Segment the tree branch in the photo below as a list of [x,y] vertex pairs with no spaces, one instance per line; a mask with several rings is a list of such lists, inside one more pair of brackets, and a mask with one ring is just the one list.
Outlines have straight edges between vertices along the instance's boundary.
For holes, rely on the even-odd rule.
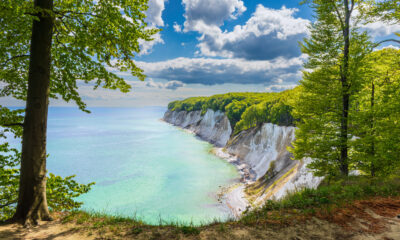
[[342,29],[344,29],[344,24],[343,19],[340,13],[338,8],[337,7],[335,2],[333,1],[335,0],[331,0],[331,1],[336,12],[338,16]]
[[81,15],[95,17],[103,19],[102,17],[89,12],[77,12],[69,10],[70,11],[52,11],[56,14],[61,16],[61,18],[64,17],[68,17],[67,14],[70,14]]
[[400,44],[400,40],[394,39],[385,39],[387,40],[383,40],[374,44],[373,47],[373,48],[377,47],[383,43],[388,42],[395,42],[399,44]]
[[24,57],[28,57],[31,55],[17,55],[15,56],[14,56],[8,59],[0,65],[2,67],[7,65],[7,63],[15,59]]
[[8,124],[1,124],[1,126],[6,127],[19,126],[24,127],[24,124],[22,123],[12,123]]
[[16,202],[18,201],[11,201],[13,202],[9,202],[5,204],[1,205],[0,204],[0,209],[11,205],[14,204],[18,203]]
[[351,0],[351,4],[350,15],[351,15],[354,8],[355,2],[354,4],[354,0]]

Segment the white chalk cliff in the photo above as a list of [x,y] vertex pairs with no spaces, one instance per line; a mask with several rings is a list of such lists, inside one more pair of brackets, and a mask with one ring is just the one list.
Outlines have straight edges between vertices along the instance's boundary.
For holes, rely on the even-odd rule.
[[[251,188],[257,186],[258,190],[256,196],[251,196],[253,205],[260,205],[267,199],[278,199],[283,197],[288,192],[305,187],[313,188],[317,187],[323,178],[313,176],[312,172],[307,168],[307,164],[312,160],[304,159],[301,161],[295,161],[291,160],[291,154],[287,149],[291,144],[295,138],[295,127],[291,126],[280,126],[269,123],[241,132],[232,137],[232,129],[228,117],[222,112],[208,109],[203,116],[200,111],[185,112],[187,111],[167,111],[164,116],[165,121],[172,124],[189,130],[193,132],[201,138],[219,147],[223,147],[223,151],[220,151],[217,155],[224,157],[236,165],[241,172],[245,183],[255,183],[247,185]],[[236,215],[241,213],[246,207],[246,202],[242,201],[238,206],[232,206]],[[238,198],[236,193],[232,198]],[[243,195],[242,191],[239,195]]]
[[164,116],[165,121],[177,126],[188,129],[192,131],[203,139],[219,147],[225,146],[229,139],[232,132],[232,129],[229,120],[224,113],[219,111],[215,112],[212,110],[208,110],[202,117],[201,111],[194,111],[190,112],[182,111],[178,112],[174,111],[167,111]]

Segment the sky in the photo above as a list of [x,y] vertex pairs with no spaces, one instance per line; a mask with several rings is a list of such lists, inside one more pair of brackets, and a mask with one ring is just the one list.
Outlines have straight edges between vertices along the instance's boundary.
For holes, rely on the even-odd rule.
[[[151,27],[162,28],[161,32],[154,36],[154,42],[141,42],[141,53],[134,59],[137,65],[144,70],[147,78],[143,83],[127,73],[119,73],[132,87],[132,92],[126,93],[103,89],[94,90],[89,86],[80,86],[79,92],[89,107],[104,106],[119,107],[166,106],[169,102],[193,96],[208,96],[221,93],[250,91],[259,92],[281,91],[295,87],[302,76],[301,71],[303,63],[307,60],[307,56],[301,53],[298,42],[310,35],[308,26],[313,22],[313,12],[307,5],[300,5],[301,0],[286,0],[282,1],[270,0],[149,0],[149,7],[146,20]],[[363,29],[368,31],[376,41],[392,36],[394,32],[400,31],[400,26],[377,22],[365,25]],[[3,100],[6,105],[17,106],[24,104],[8,98]],[[51,106],[62,106],[71,105],[59,100],[51,100]]]

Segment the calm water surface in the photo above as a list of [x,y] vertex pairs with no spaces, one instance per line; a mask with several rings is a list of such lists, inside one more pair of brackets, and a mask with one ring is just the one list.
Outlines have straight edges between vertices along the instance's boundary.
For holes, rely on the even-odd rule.
[[216,218],[223,219],[229,217],[229,212],[217,202],[215,195],[218,191],[220,186],[227,186],[239,176],[234,167],[210,153],[211,145],[198,139],[191,134],[179,129],[159,120],[163,115],[166,109],[161,107],[149,107],[147,108],[91,108],[92,113],[88,114],[81,112],[75,108],[50,108],[49,112],[48,133],[48,151],[50,155],[47,166],[49,171],[62,176],[66,176],[75,174],[78,181],[83,183],[96,182],[91,191],[78,199],[84,202],[83,209],[100,212],[128,216],[135,216],[150,223],[159,223],[160,218],[166,221],[192,222],[196,224],[210,221]]

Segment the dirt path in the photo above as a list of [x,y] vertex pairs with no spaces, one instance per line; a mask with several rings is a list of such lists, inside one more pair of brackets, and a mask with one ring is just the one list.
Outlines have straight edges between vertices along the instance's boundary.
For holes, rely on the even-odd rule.
[[108,231],[97,231],[91,232],[74,224],[63,224],[59,222],[43,223],[36,227],[31,229],[26,229],[14,224],[10,225],[0,226],[0,239],[5,240],[27,240],[42,239],[51,240],[64,239],[68,240],[91,239],[171,239],[213,239],[217,240],[228,239],[249,239],[298,240],[333,240],[340,239],[363,240],[396,240],[400,239],[400,220],[395,219],[391,219],[387,229],[382,233],[354,232],[347,232],[337,225],[318,219],[311,219],[306,225],[300,224],[283,228],[277,228],[273,227],[269,228],[240,226],[236,227],[227,227],[215,226],[203,230],[197,235],[186,235],[182,233],[177,233],[170,229],[146,229],[139,234],[130,233],[126,229],[117,236]]
[[63,239],[67,240],[84,239],[95,239],[95,236],[90,236],[81,229],[77,228],[76,224],[63,224],[59,221],[55,221],[51,222],[40,222],[38,226],[28,229],[24,228],[20,225],[14,224],[0,226],[0,239],[5,240],[17,240],[21,239],[26,240],[43,239],[54,240]]

